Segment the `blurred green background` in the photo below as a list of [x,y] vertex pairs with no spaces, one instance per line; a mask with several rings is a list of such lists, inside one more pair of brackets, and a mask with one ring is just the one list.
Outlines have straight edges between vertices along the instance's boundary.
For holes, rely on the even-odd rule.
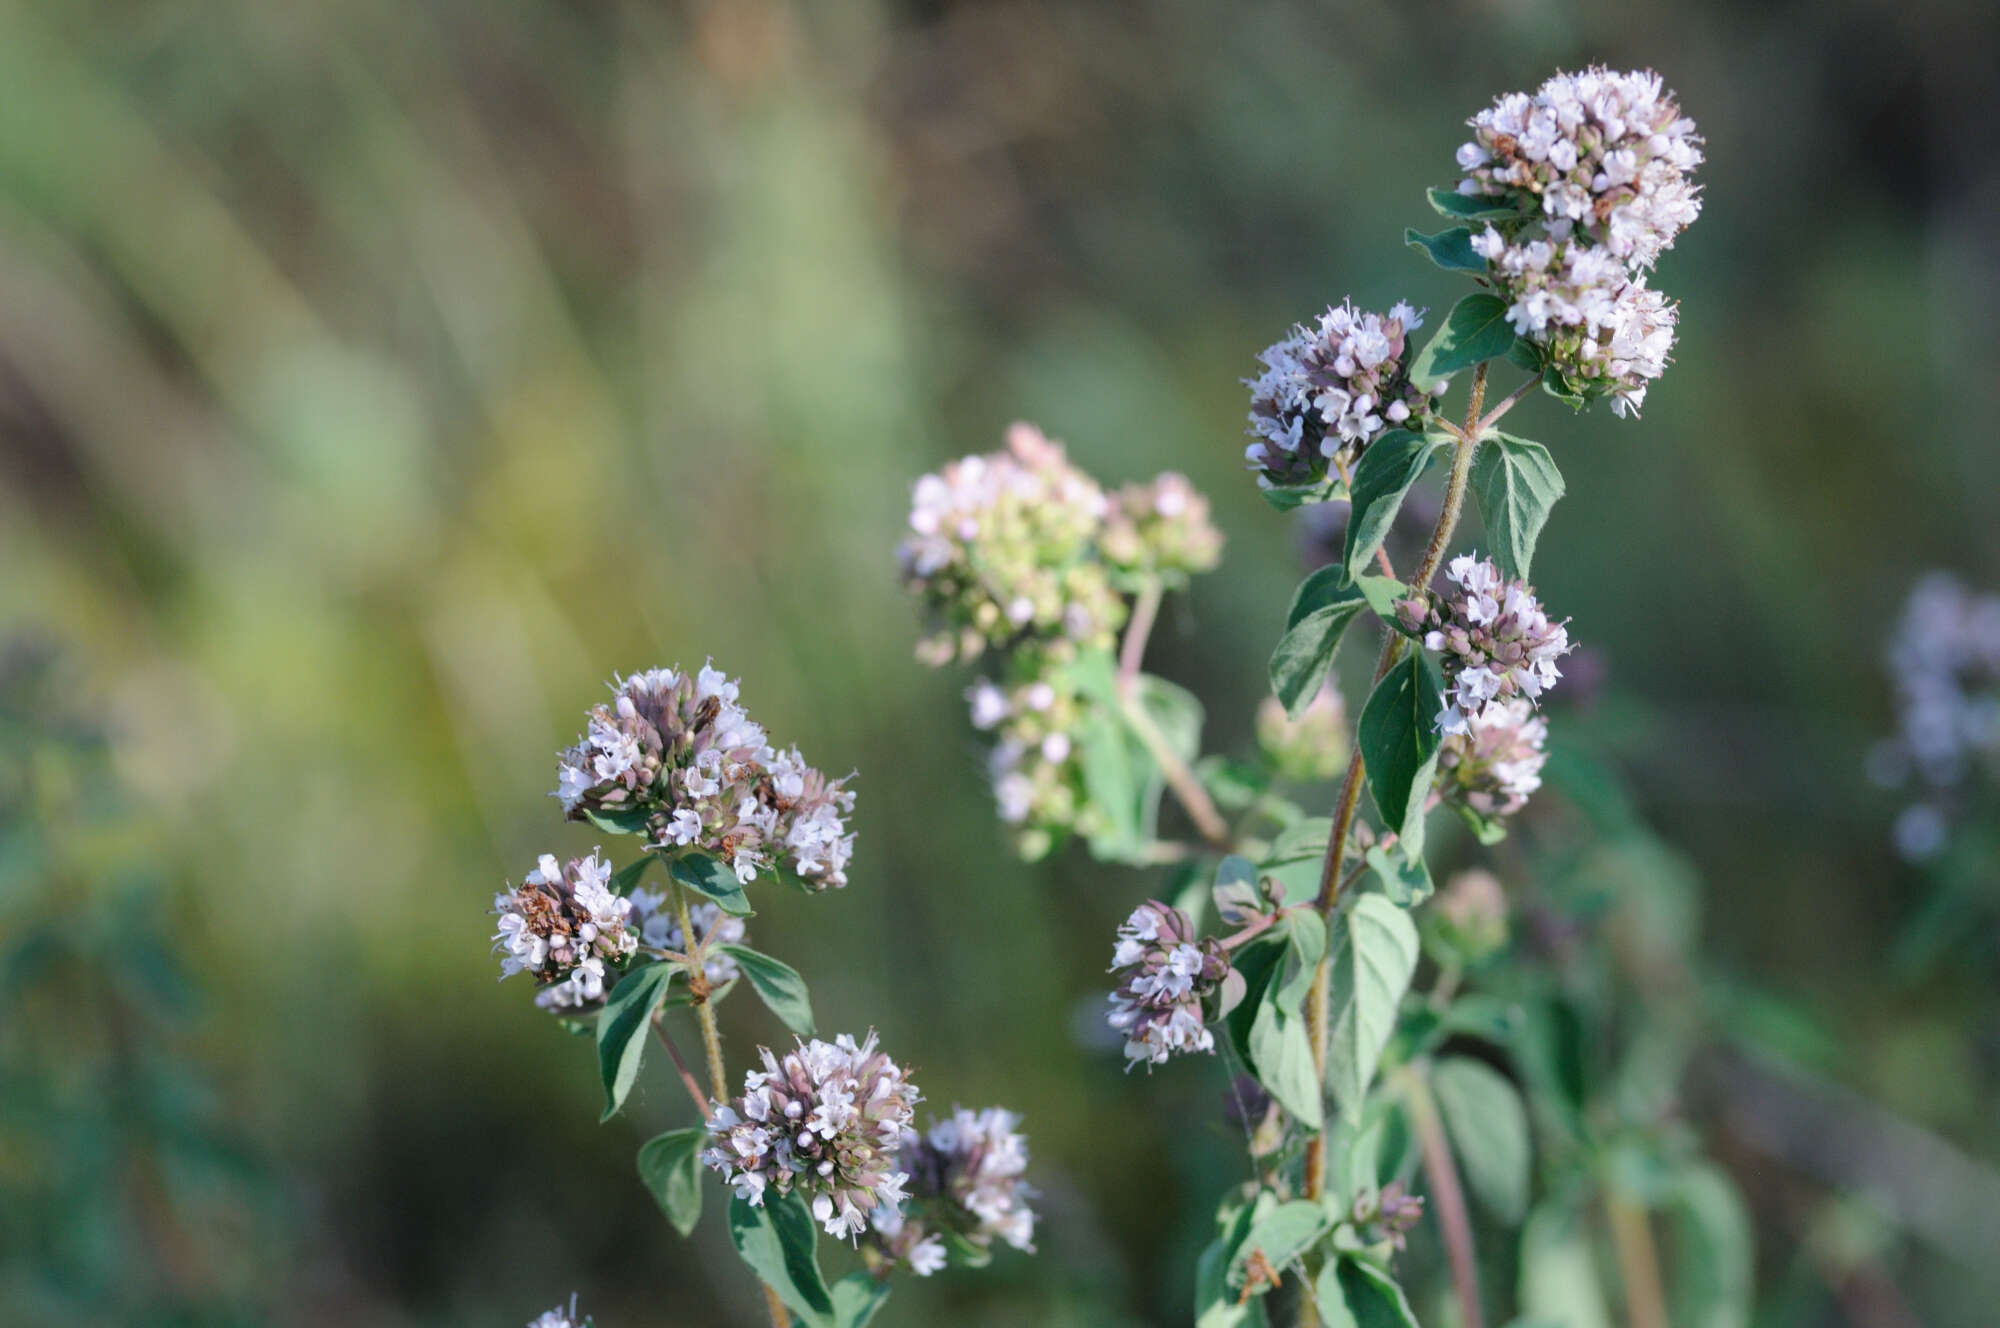
[[[36,762],[56,714],[107,733],[109,747],[12,847],[0,928],[88,916],[105,971],[152,951],[116,937],[144,909],[185,981],[7,1008],[0,1317],[11,1323],[513,1324],[578,1289],[606,1328],[758,1321],[717,1223],[682,1247],[634,1180],[634,1146],[686,1112],[664,1076],[603,1127],[591,1047],[562,1035],[487,954],[491,892],[546,851],[583,852],[597,837],[556,817],[553,761],[612,672],[714,656],[762,723],[830,771],[860,770],[853,887],[760,913],[753,935],[806,971],[825,1027],[877,1027],[940,1107],[1005,1102],[1025,1112],[1046,1207],[1042,1252],[898,1296],[884,1322],[959,1325],[1179,1323],[1212,1202],[1241,1169],[1212,1064],[1129,1077],[1075,1031],[1097,1018],[1111,927],[1152,882],[1071,852],[1035,868],[1013,861],[994,822],[954,671],[922,669],[892,556],[914,476],[1033,418],[1107,484],[1179,468],[1211,495],[1231,547],[1157,636],[1152,666],[1208,700],[1210,749],[1242,748],[1297,564],[1295,534],[1238,468],[1253,353],[1330,300],[1446,306],[1459,290],[1399,241],[1486,100],[1590,60],[1661,69],[1707,135],[1706,210],[1657,275],[1684,302],[1678,360],[1636,423],[1529,402],[1508,426],[1553,446],[1570,483],[1538,558],[1539,587],[1607,667],[1600,702],[1560,721],[1618,760],[1646,816],[1700,869],[1708,959],[1815,1034],[1820,1074],[1972,1157],[2000,1157],[2000,1000],[1981,965],[1896,977],[1886,955],[1925,887],[1887,848],[1895,803],[1866,782],[1865,750],[1892,722],[1879,647],[1908,580],[1933,564],[2000,585],[1999,357],[2000,11],[1986,3],[1574,4],[910,4],[75,0],[0,9],[0,636],[57,650],[6,759]],[[1824,1236],[1824,1184],[1737,1140],[1724,1108],[1696,1114],[1750,1196],[1767,1283],[1789,1286],[1798,1249]],[[1892,1229],[1881,1265],[1920,1322],[1990,1324],[1995,1272]],[[118,1131],[149,1128],[152,1093],[210,1160],[136,1179]],[[1771,1311],[1773,1323],[1869,1322],[1824,1288]],[[738,1055],[772,1027],[737,1001],[723,1013]]]

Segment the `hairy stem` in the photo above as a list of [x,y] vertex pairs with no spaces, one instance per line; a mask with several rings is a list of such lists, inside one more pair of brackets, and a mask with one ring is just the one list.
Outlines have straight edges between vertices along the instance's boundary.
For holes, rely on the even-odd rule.
[[[694,1008],[702,1034],[713,1097],[717,1101],[728,1101],[727,1076],[722,1053],[718,1022],[712,1005],[708,999],[708,989],[702,966],[706,946],[696,944],[685,888],[677,883],[674,887],[674,903],[683,941],[689,950],[688,973]],[[773,1288],[759,1279],[772,1328],[790,1328],[791,1320],[789,1313]],[[692,1076],[688,1076],[690,1090],[695,1091]],[[678,1066],[680,1057],[676,1054],[674,1058]]]
[[[1473,1235],[1465,1198],[1453,1157],[1423,1069],[1411,1065],[1399,1072],[1398,1081],[1403,1089],[1411,1121],[1420,1145],[1429,1195],[1447,1255],[1463,1328],[1481,1328],[1483,1322]],[[1634,1318],[1631,1328],[1665,1328],[1664,1321],[1645,1326]]]
[[1628,1325],[1632,1328],[1668,1328],[1657,1250],[1648,1216],[1644,1208],[1628,1195],[1612,1188],[1607,1195],[1607,1210],[1626,1300]]
[[1541,382],[1540,377],[1532,377],[1501,401],[1489,412],[1479,419],[1477,426],[1478,432],[1481,437],[1516,404]]
[[[1479,440],[1488,366],[1482,363],[1475,371],[1463,428],[1458,431],[1445,501],[1418,570],[1409,583],[1414,592],[1428,586],[1441,564],[1464,503],[1473,452]],[[1341,875],[1366,767],[1357,741],[1350,759],[1336,807],[1315,907],[1325,917],[1336,904],[1343,883]],[[1318,1080],[1323,1084],[1328,1051],[1331,947],[1319,962],[1306,1002],[1306,1020]],[[1306,1141],[1303,1181],[1305,1198],[1317,1199],[1324,1189],[1325,1139],[1322,1133]],[[1392,630],[1387,635],[1373,677],[1378,683],[1400,656],[1406,638]]]
[[661,1013],[656,1012],[653,1018],[652,1026],[658,1040],[668,1053],[684,1086],[687,1090],[701,1117],[706,1120],[710,1112],[710,1102],[667,1032]]

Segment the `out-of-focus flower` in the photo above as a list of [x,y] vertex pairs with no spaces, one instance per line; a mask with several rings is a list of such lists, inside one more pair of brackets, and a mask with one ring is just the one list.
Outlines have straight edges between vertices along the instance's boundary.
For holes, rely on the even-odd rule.
[[1344,698],[1330,681],[1317,693],[1297,719],[1292,719],[1277,697],[1266,697],[1257,711],[1256,730],[1261,749],[1282,777],[1302,781],[1328,780],[1341,770],[1349,756],[1349,739]]
[[1265,368],[1257,378],[1243,380],[1251,388],[1250,433],[1255,440],[1244,452],[1263,487],[1306,485],[1325,479],[1330,463],[1342,471],[1384,430],[1402,427],[1419,428],[1434,399],[1408,379],[1407,336],[1422,326],[1422,313],[1400,302],[1385,315],[1357,310],[1346,300],[1308,325],[1301,324],[1258,355]]
[[1453,590],[1445,593],[1430,592],[1398,602],[1397,615],[1405,628],[1420,637],[1425,648],[1440,653],[1447,701],[1437,721],[1445,734],[1467,734],[1472,716],[1483,716],[1490,706],[1518,697],[1536,700],[1561,677],[1555,661],[1571,649],[1565,625],[1550,621],[1527,583],[1504,578],[1493,561],[1468,554],[1452,560],[1445,575]]
[[579,1317],[577,1313],[577,1297],[573,1294],[567,1306],[558,1306],[544,1312],[528,1323],[527,1328],[592,1328],[593,1320],[587,1316]]
[[1541,218],[1554,238],[1565,238],[1572,228],[1635,270],[1646,269],[1700,213],[1700,198],[1688,175],[1702,163],[1701,139],[1657,74],[1650,71],[1618,72],[1595,66],[1577,74],[1556,74],[1533,94],[1509,93],[1470,120],[1475,137],[1459,149],[1457,160],[1465,174],[1458,192],[1474,196],[1502,196],[1518,191],[1535,196]]
[[603,1001],[608,963],[620,963],[634,952],[639,941],[630,925],[632,902],[609,889],[612,868],[595,853],[562,865],[553,855],[543,855],[519,887],[495,895],[494,908],[500,920],[493,940],[495,952],[501,955],[502,978],[527,971],[542,985],[535,1002],[545,1008],[575,1012]]
[[1898,711],[1898,734],[1875,751],[1870,763],[1879,781],[1890,786],[1915,785],[1920,799],[1899,816],[1894,831],[1897,850],[1912,861],[1933,857],[1946,846],[1954,818],[1975,780],[2000,777],[2000,595],[1974,593],[1949,573],[1933,572],[1920,579],[1912,590],[1887,648],[1886,660]]
[[1486,258],[1514,330],[1539,348],[1544,365],[1558,372],[1565,386],[1587,400],[1609,398],[1613,412],[1621,417],[1642,407],[1648,385],[1664,374],[1674,343],[1678,309],[1660,292],[1649,287],[1643,274],[1633,274],[1610,249],[1537,237],[1511,243],[1490,225],[1471,241],[1474,251]]
[[1105,562],[1126,581],[1155,576],[1172,585],[1184,584],[1190,574],[1211,571],[1219,562],[1224,539],[1209,517],[1209,502],[1182,474],[1167,472],[1148,483],[1124,486],[1113,494],[1098,545]]
[[938,1238],[942,1231],[979,1250],[988,1250],[996,1239],[1020,1250],[1032,1252],[1036,1216],[1030,1204],[1036,1193],[1024,1180],[1029,1151],[1016,1114],[998,1107],[976,1112],[960,1108],[925,1134],[906,1133],[897,1165],[910,1174],[908,1202],[900,1214],[875,1214],[878,1250],[889,1263],[905,1263],[923,1277],[945,1266],[947,1246]]
[[613,703],[592,709],[584,737],[560,756],[557,795],[570,818],[635,815],[642,818],[652,846],[667,851],[692,848],[720,857],[746,885],[764,871],[787,870],[813,888],[843,887],[854,841],[844,822],[855,801],[843,779],[831,780],[805,762],[797,749],[777,750],[738,703],[739,684],[710,665],[691,675],[676,668],[652,669],[615,682]]
[[[688,918],[695,932],[694,943],[709,947],[702,963],[704,976],[711,987],[719,987],[740,977],[740,969],[735,959],[715,946],[745,944],[747,936],[745,919],[725,913],[715,903],[701,902],[690,905]],[[667,893],[638,887],[630,896],[632,911],[631,923],[647,947],[685,954],[691,952]]]
[[1471,869],[1453,874],[1425,914],[1426,929],[1462,962],[1475,963],[1505,946],[1509,935],[1510,906],[1500,881],[1484,869]]
[[1127,1066],[1164,1063],[1176,1052],[1212,1052],[1214,1040],[1206,1025],[1202,1002],[1217,991],[1231,967],[1218,942],[1197,940],[1193,923],[1185,912],[1157,901],[1149,901],[1135,910],[1118,930],[1111,973],[1120,980],[1110,999],[1109,1025],[1124,1037]]
[[1008,662],[1011,681],[1004,687],[982,677],[966,692],[973,726],[994,736],[987,758],[987,769],[999,818],[1016,833],[1026,857],[1039,857],[1058,837],[1078,827],[1078,819],[1089,811],[1084,791],[1079,734],[1091,713],[1060,657],[1032,645],[1015,651]]
[[902,1069],[879,1050],[873,1031],[860,1044],[844,1033],[833,1042],[801,1040],[781,1058],[760,1047],[763,1069],[746,1073],[743,1096],[715,1108],[708,1121],[709,1143],[700,1160],[724,1175],[738,1195],[754,1206],[762,1204],[767,1192],[803,1195],[814,1217],[831,1236],[853,1238],[869,1227],[872,1214],[901,1207],[909,1174],[895,1168],[896,1153],[910,1125],[919,1094]]
[[1029,634],[1088,644],[1109,646],[1126,610],[1094,552],[1109,506],[1098,483],[1069,463],[1062,448],[1029,424],[1015,424],[1001,452],[965,457],[921,478],[914,488],[908,535],[898,550],[904,582],[922,601],[935,626],[918,651],[928,664],[974,658],[990,646],[1005,646]]
[[1509,816],[1518,811],[1541,785],[1541,771],[1546,759],[1547,723],[1528,699],[1517,697],[1488,704],[1483,710],[1467,715],[1464,730],[1443,736],[1439,753],[1437,789],[1444,800],[1461,802],[1483,816]]
[[1422,1216],[1424,1201],[1422,1197],[1408,1194],[1402,1181],[1393,1181],[1378,1191],[1364,1191],[1355,1198],[1350,1213],[1351,1221],[1365,1244],[1388,1243],[1399,1251],[1405,1246],[1406,1233],[1417,1225]]

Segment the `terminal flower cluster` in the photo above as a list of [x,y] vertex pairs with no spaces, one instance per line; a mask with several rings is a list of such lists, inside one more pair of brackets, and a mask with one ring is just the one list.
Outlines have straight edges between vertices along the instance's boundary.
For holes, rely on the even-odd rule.
[[1292,486],[1323,481],[1331,464],[1343,474],[1369,443],[1389,428],[1418,427],[1445,386],[1440,382],[1428,393],[1409,380],[1407,336],[1424,325],[1421,313],[1406,303],[1397,303],[1386,315],[1356,310],[1349,300],[1320,316],[1312,325],[1301,324],[1258,355],[1265,368],[1257,378],[1243,380],[1251,388],[1250,433],[1254,438],[1244,455],[1263,487]]
[[1183,910],[1150,900],[1135,910],[1118,930],[1112,972],[1120,982],[1110,997],[1109,1023],[1123,1038],[1127,1066],[1164,1064],[1175,1052],[1212,1052],[1215,1040],[1206,1025],[1203,1001],[1218,992],[1231,967],[1219,942],[1197,940],[1193,922]]
[[696,849],[722,858],[745,885],[766,871],[789,871],[814,889],[844,886],[853,843],[844,820],[855,802],[843,779],[833,781],[806,763],[796,748],[779,751],[738,703],[739,684],[709,665],[692,674],[673,668],[652,669],[615,682],[613,703],[592,708],[584,737],[560,755],[557,797],[571,819],[637,818],[659,850]]
[[701,1153],[702,1163],[722,1173],[738,1195],[753,1206],[761,1206],[768,1192],[802,1195],[826,1233],[847,1240],[869,1229],[874,1213],[901,1208],[910,1175],[896,1167],[897,1154],[920,1096],[901,1068],[879,1049],[873,1031],[860,1043],[843,1034],[833,1042],[802,1040],[781,1058],[760,1047],[763,1069],[746,1072],[742,1097],[715,1107],[708,1121],[709,1147]]
[[1151,576],[1182,585],[1190,574],[1211,571],[1220,560],[1224,537],[1210,520],[1208,500],[1182,474],[1166,471],[1149,483],[1126,485],[1112,495],[1099,545],[1103,558],[1126,585]]
[[1029,1155],[1018,1115],[998,1107],[975,1112],[961,1108],[923,1134],[908,1132],[897,1165],[910,1174],[909,1198],[903,1212],[875,1214],[876,1234],[869,1239],[887,1263],[905,1264],[920,1276],[928,1276],[946,1265],[947,1247],[938,1234],[947,1230],[959,1241],[984,1252],[997,1240],[1031,1253],[1036,1215],[1030,1205],[1036,1193],[1024,1180]]
[[632,926],[632,901],[610,889],[611,865],[593,854],[561,864],[553,855],[543,855],[519,887],[495,895],[494,910],[499,919],[493,950],[501,956],[502,978],[526,971],[541,984],[535,1003],[546,1009],[570,1012],[597,1006],[605,995],[607,963],[619,964],[635,952],[639,939]]
[[1520,810],[1541,784],[1541,772],[1546,759],[1547,723],[1530,700],[1519,696],[1486,705],[1481,711],[1467,715],[1465,730],[1445,735],[1439,748],[1438,787],[1444,800],[1460,802],[1482,816],[1509,816]]
[[1494,562],[1467,554],[1452,560],[1445,575],[1453,589],[1446,593],[1431,592],[1399,601],[1396,612],[1404,628],[1420,638],[1425,648],[1440,653],[1447,701],[1438,718],[1438,728],[1447,735],[1469,735],[1474,717],[1483,719],[1492,707],[1520,696],[1533,703],[1561,677],[1555,661],[1571,649],[1565,625],[1550,621],[1529,584],[1503,577]]

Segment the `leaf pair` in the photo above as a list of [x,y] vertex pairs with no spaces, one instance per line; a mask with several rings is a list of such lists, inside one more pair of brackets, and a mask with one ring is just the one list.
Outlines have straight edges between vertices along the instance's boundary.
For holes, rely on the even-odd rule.
[[853,1273],[829,1285],[819,1267],[816,1250],[817,1229],[805,1201],[797,1195],[767,1194],[762,1204],[754,1206],[739,1197],[731,1200],[729,1233],[740,1257],[798,1318],[804,1328],[865,1328],[886,1299],[890,1289],[865,1272]]

